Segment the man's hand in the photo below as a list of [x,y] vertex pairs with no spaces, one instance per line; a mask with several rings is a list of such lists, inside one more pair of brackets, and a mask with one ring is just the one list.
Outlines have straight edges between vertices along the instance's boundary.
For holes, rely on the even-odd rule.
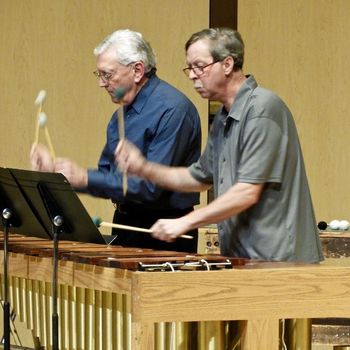
[[147,162],[145,158],[137,147],[131,143],[124,139],[118,143],[115,153],[115,162],[121,172],[126,172],[132,175],[140,176],[142,175],[142,171]]
[[81,167],[71,160],[66,158],[56,158],[54,169],[55,173],[62,173],[67,179],[73,187],[78,189],[80,188],[84,188],[88,185],[88,181],[87,170]]
[[34,145],[33,143],[30,153],[30,161],[32,169],[32,170],[36,171],[49,172],[53,172],[54,170],[54,160],[51,155],[49,151],[44,145],[35,143]]
[[189,222],[188,222],[185,217],[175,219],[161,219],[156,222],[151,228],[152,233],[152,237],[161,240],[168,242],[174,242],[178,237],[192,229]]

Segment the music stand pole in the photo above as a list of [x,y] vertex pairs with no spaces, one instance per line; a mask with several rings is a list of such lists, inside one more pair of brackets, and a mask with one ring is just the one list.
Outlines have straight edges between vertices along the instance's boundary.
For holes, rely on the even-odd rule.
[[59,235],[60,228],[63,224],[63,219],[60,215],[56,215],[53,220],[53,241],[54,245],[53,254],[53,262],[52,285],[52,310],[53,308],[52,317],[52,336],[53,350],[59,350],[59,328],[57,306],[57,292],[58,270],[58,257]]
[[3,337],[4,343],[4,350],[10,350],[10,304],[8,298],[8,246],[9,224],[9,220],[11,219],[12,213],[10,209],[6,208],[2,211],[3,224],[4,232],[4,255],[3,259],[4,267],[4,303],[3,307],[4,313],[3,317],[4,327],[4,333]]
[[59,234],[65,232],[66,228],[64,224],[64,220],[57,202],[54,197],[49,188],[45,182],[39,182],[37,186],[40,195],[48,216],[50,218],[52,233],[53,242],[52,279],[52,350],[59,350],[59,322],[57,307],[57,296],[58,274],[58,256],[59,238]]

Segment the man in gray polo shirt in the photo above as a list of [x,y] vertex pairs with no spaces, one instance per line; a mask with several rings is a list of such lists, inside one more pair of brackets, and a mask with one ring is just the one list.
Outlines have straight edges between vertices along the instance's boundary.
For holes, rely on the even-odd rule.
[[218,28],[204,30],[192,35],[186,44],[186,56],[188,67],[183,70],[189,77],[198,93],[204,98],[218,101],[224,104],[216,116],[210,131],[206,148],[199,160],[188,168],[172,168],[146,161],[138,150],[126,141],[120,144],[115,152],[119,166],[131,173],[145,178],[169,189],[188,192],[201,191],[214,187],[215,200],[208,205],[178,219],[161,219],[152,226],[153,236],[166,241],[171,241],[189,230],[212,223],[218,223],[220,248],[223,255],[278,261],[298,261],[315,263],[323,260],[321,248],[301,150],[293,118],[288,108],[280,98],[271,92],[258,86],[253,76],[245,76],[242,70],[244,58],[244,44],[239,33],[230,29]]

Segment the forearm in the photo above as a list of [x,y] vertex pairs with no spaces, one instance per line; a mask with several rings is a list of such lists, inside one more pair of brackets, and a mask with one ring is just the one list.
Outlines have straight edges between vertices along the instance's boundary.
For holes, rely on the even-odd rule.
[[209,189],[211,185],[199,182],[196,179],[192,177],[187,167],[170,167],[155,163],[146,161],[142,170],[141,176],[149,181],[154,183],[164,188],[175,191],[188,192],[200,192]]
[[140,177],[129,175],[127,176],[128,184],[128,189],[125,197],[122,190],[122,174],[114,168],[113,171],[104,171],[97,169],[89,169],[88,174],[89,179],[86,191],[89,194],[97,197],[108,198],[115,202],[132,201],[148,203],[155,203],[158,201],[168,197],[168,190],[149,181]]
[[54,164],[54,171],[58,173],[62,173],[67,179],[74,188],[78,190],[83,190],[87,187],[88,183],[88,178],[87,169],[83,168],[73,161],[67,158],[56,158]]
[[148,160],[142,155],[140,150],[134,145],[126,140],[121,141],[123,142],[119,142],[118,146],[115,152],[116,159],[116,163],[119,169],[128,173],[142,178],[169,190],[181,192],[197,192],[204,191],[211,187],[211,184],[208,184],[197,181],[190,173],[189,169],[186,167],[177,167],[165,165]]
[[220,222],[244,211],[253,205],[258,201],[264,185],[262,184],[254,184],[238,183],[230,188],[230,189],[206,206],[198,209],[186,215],[183,219],[186,220],[191,229],[201,227],[210,224]]
[[[119,202],[125,199],[123,192],[122,185],[122,174],[115,169],[109,170],[101,168],[99,169],[88,169],[88,184],[86,190],[90,195],[97,197],[110,199],[115,202]],[[131,178],[128,178],[128,183],[130,182]],[[130,184],[127,185],[130,187]]]

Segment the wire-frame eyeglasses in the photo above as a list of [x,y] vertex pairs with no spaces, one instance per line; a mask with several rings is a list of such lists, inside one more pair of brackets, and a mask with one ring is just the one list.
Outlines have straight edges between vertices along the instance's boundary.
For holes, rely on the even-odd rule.
[[185,76],[189,76],[191,71],[192,70],[196,76],[200,76],[204,73],[204,69],[210,66],[215,64],[216,63],[222,61],[220,60],[216,60],[212,62],[203,66],[194,66],[190,67],[190,66],[183,69],[183,72],[187,75]]

